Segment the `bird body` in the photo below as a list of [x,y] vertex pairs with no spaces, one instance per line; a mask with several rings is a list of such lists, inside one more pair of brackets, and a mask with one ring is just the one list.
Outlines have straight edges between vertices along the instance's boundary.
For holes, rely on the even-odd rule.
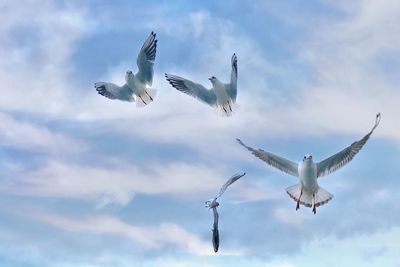
[[314,215],[316,212],[316,208],[329,202],[334,196],[318,185],[318,178],[319,178],[335,171],[350,162],[366,143],[375,129],[379,125],[381,117],[380,112],[376,116],[375,123],[370,132],[365,135],[362,139],[354,142],[349,146],[332,156],[320,162],[315,163],[311,155],[305,155],[302,162],[297,164],[289,160],[265,151],[261,149],[255,149],[245,145],[239,138],[237,141],[254,155],[267,163],[267,164],[293,176],[298,177],[299,183],[285,189],[288,195],[297,202],[296,210],[300,208],[300,204],[312,208]]
[[126,83],[135,95],[141,95],[145,93],[146,89],[147,88],[145,84],[140,81],[133,73],[128,71],[125,78]]
[[312,192],[310,193],[317,191],[318,187],[317,176],[317,167],[316,163],[312,161],[312,157],[311,157],[298,164],[299,181],[302,189],[306,192]]

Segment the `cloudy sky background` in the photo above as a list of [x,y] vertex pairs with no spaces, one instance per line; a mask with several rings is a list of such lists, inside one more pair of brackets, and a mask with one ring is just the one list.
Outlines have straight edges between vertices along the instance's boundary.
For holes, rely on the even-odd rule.
[[[62,267],[125,266],[252,266],[259,267],[368,266],[398,266],[398,252],[400,248],[400,164],[400,130],[398,117],[400,113],[400,2],[395,0],[317,1],[100,1],[6,1],[0,3],[1,22],[0,27],[0,89],[0,266],[58,266]],[[321,161],[369,132],[377,112],[382,112],[382,122],[368,143],[350,165],[319,181],[321,185],[335,196],[330,203],[320,208],[315,216],[306,207],[295,212],[295,203],[283,189],[296,183],[295,179],[270,168],[237,144],[235,138],[239,137],[246,143],[298,161],[308,152]],[[136,71],[136,54],[151,31],[158,33],[158,46],[153,87],[159,90],[155,102],[141,110],[129,103],[109,100],[97,94],[92,84],[97,81],[112,81],[120,85],[128,68]],[[208,77],[214,75],[226,82],[230,77],[230,57],[235,52],[238,56],[238,102],[241,108],[232,118],[219,117],[212,109],[173,89],[164,79],[164,72],[180,75],[209,86]],[[220,201],[220,252],[214,255],[211,242],[212,213],[204,208],[204,201],[216,194],[226,179],[243,170],[248,174],[232,186]]]

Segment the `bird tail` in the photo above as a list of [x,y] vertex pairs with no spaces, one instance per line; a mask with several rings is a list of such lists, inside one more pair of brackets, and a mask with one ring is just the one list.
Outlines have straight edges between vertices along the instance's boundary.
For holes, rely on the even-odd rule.
[[[315,196],[315,206],[318,207],[323,205],[329,202],[333,197],[333,195],[331,194],[326,190],[320,187],[319,187],[317,192]],[[290,187],[286,188],[287,193],[293,200],[297,202],[299,199],[301,192],[301,188],[299,184],[297,184]],[[307,192],[303,192],[300,199],[300,204],[305,206],[308,207],[312,207],[314,202],[313,203],[313,198],[312,194]]]
[[153,101],[156,95],[157,91],[156,89],[148,88],[147,88],[144,93],[141,94],[136,96],[136,106],[139,107],[143,107],[147,105]]
[[219,115],[223,117],[228,117],[235,113],[236,113],[237,109],[238,111],[240,106],[238,104],[231,101],[224,103],[223,105],[219,105],[217,109],[216,108],[218,115]]

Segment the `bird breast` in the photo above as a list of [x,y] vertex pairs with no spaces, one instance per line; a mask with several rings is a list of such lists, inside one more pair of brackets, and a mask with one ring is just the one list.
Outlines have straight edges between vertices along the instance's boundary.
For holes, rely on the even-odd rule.
[[318,188],[317,179],[317,168],[315,163],[313,162],[300,162],[298,170],[301,183],[305,191],[313,191],[317,189]]
[[214,91],[216,95],[218,103],[222,105],[223,104],[229,101],[229,97],[226,91],[224,84],[223,84],[220,82],[215,82],[213,86],[214,87]]
[[128,76],[127,82],[126,80],[128,86],[131,88],[134,93],[139,95],[144,93],[146,87],[145,84],[144,84],[135,77],[137,76],[130,76],[129,78]]

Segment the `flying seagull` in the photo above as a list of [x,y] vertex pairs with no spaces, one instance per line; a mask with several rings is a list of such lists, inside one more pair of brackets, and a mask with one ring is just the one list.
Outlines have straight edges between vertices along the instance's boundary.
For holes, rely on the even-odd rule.
[[231,59],[232,70],[231,73],[231,79],[230,83],[224,84],[214,76],[209,78],[212,84],[212,88],[210,89],[205,88],[203,85],[196,83],[184,78],[174,75],[169,74],[165,74],[166,79],[172,86],[178,90],[191,96],[215,108],[219,111],[221,111],[221,114],[225,116],[231,116],[233,112],[237,109],[238,105],[236,104],[237,90],[237,57],[234,53]]
[[125,77],[125,83],[122,87],[108,82],[99,82],[95,83],[95,87],[98,93],[110,99],[117,99],[122,101],[135,102],[137,107],[141,107],[145,106],[154,100],[157,90],[150,88],[153,80],[153,67],[156,55],[157,41],[155,32],[151,32],[151,33],[143,45],[138,55],[137,59],[138,73],[134,74],[131,70],[127,70]]
[[264,161],[269,165],[278,169],[290,175],[299,177],[299,184],[286,188],[286,192],[291,198],[297,202],[296,209],[297,211],[301,205],[312,208],[313,213],[316,214],[316,208],[329,202],[334,196],[319,186],[317,180],[320,177],[330,174],[350,162],[366,143],[375,129],[379,124],[382,115],[379,112],[376,116],[375,124],[369,133],[365,135],[362,139],[353,143],[349,146],[336,154],[318,163],[313,162],[312,155],[305,155],[301,163],[297,164],[291,161],[260,149],[254,149],[246,145],[238,138],[237,141],[254,155]]
[[212,238],[214,252],[217,252],[219,247],[219,237],[218,222],[218,218],[219,216],[216,208],[220,205],[219,204],[216,200],[223,194],[229,185],[230,185],[245,175],[245,173],[241,174],[237,174],[233,176],[224,184],[220,190],[219,194],[212,199],[209,200],[205,202],[206,206],[210,209],[212,208],[213,210],[214,220],[212,232],[213,233]]

